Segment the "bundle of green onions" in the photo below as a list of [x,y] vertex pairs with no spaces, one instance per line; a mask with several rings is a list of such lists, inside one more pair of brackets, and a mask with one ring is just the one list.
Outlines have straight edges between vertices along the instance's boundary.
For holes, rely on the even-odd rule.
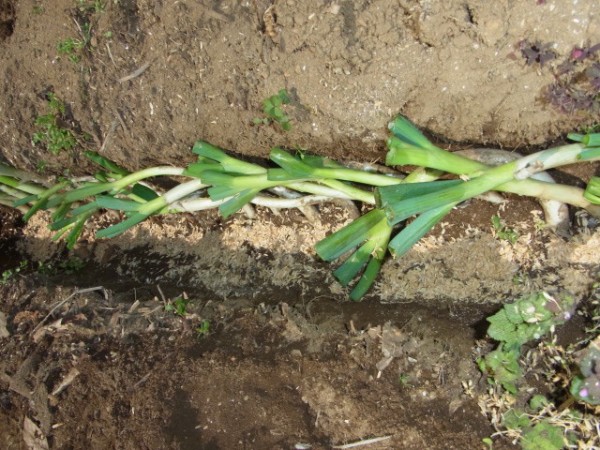
[[[102,168],[94,177],[50,183],[26,172],[0,164],[0,203],[21,209],[26,220],[39,210],[50,210],[55,239],[65,237],[68,247],[73,247],[83,231],[85,223],[100,210],[115,210],[125,213],[125,220],[96,232],[98,238],[110,238],[120,234],[152,215],[217,208],[224,217],[229,217],[250,203],[277,208],[299,207],[339,198],[373,205],[370,211],[318,243],[315,251],[326,261],[334,261],[349,255],[333,274],[345,287],[357,280],[349,296],[354,300],[360,300],[373,284],[388,251],[395,257],[403,255],[459,203],[489,191],[509,192],[568,203],[586,209],[592,215],[600,217],[600,178],[592,177],[585,191],[578,188],[532,179],[532,175],[558,166],[600,159],[600,134],[568,135],[574,144],[556,147],[494,167],[438,148],[407,120],[400,117],[391,123],[386,164],[390,166],[419,166],[405,177],[349,168],[326,158],[301,154],[293,155],[279,148],[271,150],[270,159],[278,166],[270,168],[240,160],[205,142],[198,141],[191,150],[198,155],[197,161],[184,168],[166,166],[150,168],[131,173],[94,152],[85,152],[87,156]],[[147,180],[165,176],[183,180],[165,193],[154,187]],[[439,180],[441,175],[454,174],[458,178]]]

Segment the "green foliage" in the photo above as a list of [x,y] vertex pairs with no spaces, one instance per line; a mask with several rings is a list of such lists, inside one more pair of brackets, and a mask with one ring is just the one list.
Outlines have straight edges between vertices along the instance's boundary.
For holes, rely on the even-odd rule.
[[92,0],[94,1],[86,0],[76,0],[77,6],[80,12],[85,13],[90,13],[88,12],[96,13],[100,13],[104,11],[107,3],[100,0]]
[[203,320],[202,320],[199,326],[197,326],[195,330],[198,337],[203,337],[207,336],[210,332],[210,321],[206,319],[205,319]]
[[563,433],[562,429],[553,425],[546,420],[543,420],[533,425],[530,416],[524,412],[516,409],[512,409],[503,415],[502,423],[507,429],[518,430],[521,434],[521,438],[520,443],[523,450],[560,450],[564,447]]
[[495,234],[498,239],[505,240],[514,245],[518,240],[519,236],[517,232],[510,228],[505,225],[499,216],[495,215],[491,218],[493,228]]
[[592,203],[595,204],[600,204],[600,177],[593,176],[589,181],[584,193],[584,197]]
[[[489,384],[498,385],[507,392],[516,396],[519,392],[518,386],[524,375],[520,360],[522,346],[543,337],[553,330],[555,326],[564,322],[572,316],[574,301],[569,295],[558,299],[542,292],[522,297],[514,303],[506,305],[495,314],[487,319],[489,323],[488,335],[500,343],[497,348],[478,360],[479,369],[487,375]],[[557,409],[545,395],[533,395],[525,409],[512,408],[502,414],[501,426],[515,432],[520,438],[520,444],[524,450],[558,450],[564,448],[566,438],[574,438],[563,429],[565,428],[550,422]],[[582,421],[572,413],[569,419],[575,421]]]
[[[487,319],[490,324],[488,334],[491,338],[516,348],[530,341],[540,338],[551,330],[556,324],[561,323],[565,319],[560,313],[565,311],[568,315],[574,301],[569,297],[565,298],[561,304],[546,293],[540,292],[522,298],[511,304],[506,305],[494,315]],[[559,308],[557,312],[556,306]]]
[[560,450],[564,448],[563,430],[559,427],[553,425],[547,421],[541,421],[534,425],[533,427],[522,430],[523,435],[521,441],[522,450]]
[[[329,262],[346,258],[333,273],[343,286],[356,282],[349,298],[360,300],[375,281],[384,260],[390,253],[399,258],[448,214],[457,203],[491,190],[497,190],[554,199],[573,197],[572,204],[584,207],[593,214],[598,209],[589,207],[581,189],[521,178],[539,170],[577,162],[584,155],[591,160],[600,159],[589,146],[597,142],[593,135],[576,136],[580,143],[551,148],[496,167],[491,167],[437,147],[406,119],[399,117],[388,126],[393,134],[388,141],[387,165],[420,166],[405,178],[361,169],[352,169],[318,156],[293,155],[278,147],[271,150],[270,160],[278,166],[270,168],[241,160],[206,142],[198,141],[191,150],[198,155],[198,160],[184,168],[165,166],[148,168],[130,173],[99,155],[87,152],[87,156],[102,167],[92,182],[61,180],[51,187],[29,182],[32,178],[10,168],[1,166],[4,202],[14,199],[12,205],[25,210],[25,221],[38,210],[52,210],[51,229],[57,232],[55,238],[65,237],[69,248],[74,246],[87,220],[102,208],[124,212],[125,220],[98,231],[95,237],[110,238],[122,233],[152,215],[215,208],[226,218],[251,202],[270,207],[300,207],[340,198],[368,205],[363,215],[319,243],[316,248],[318,255]],[[522,338],[511,338],[497,334],[497,338],[506,340],[488,360],[490,372],[499,374],[509,384],[519,375],[512,363],[522,340],[539,337],[553,321],[550,313],[533,305],[533,310],[504,311],[491,328],[491,334],[508,332],[501,325]],[[73,133],[60,127],[65,111],[64,105],[52,93],[48,98],[51,112],[35,121],[42,130],[34,135],[34,142],[43,143],[53,152],[76,146],[77,140]],[[288,93],[282,89],[278,94],[266,99],[263,105],[268,122],[275,121],[288,130],[290,122],[282,107],[291,101]],[[166,176],[189,177],[164,193],[141,183],[145,179]],[[495,218],[493,223],[499,236],[514,241],[517,235]],[[532,170],[515,179],[515,172],[521,165]],[[453,179],[439,181],[440,176],[459,175]],[[82,34],[89,36],[90,25],[82,27]],[[481,368],[487,367],[484,359]]]
[[22,271],[27,268],[28,264],[28,261],[24,260],[19,263],[19,266],[16,267],[12,269],[8,269],[2,272],[2,274],[0,278],[0,285],[4,285],[6,284]]
[[490,324],[488,331],[488,335],[500,343],[496,349],[477,361],[481,371],[489,376],[488,381],[493,384],[498,383],[509,392],[515,394],[517,390],[517,381],[523,376],[519,361],[522,345],[542,337],[552,330],[557,325],[570,318],[574,302],[572,298],[567,296],[560,301],[542,292],[525,296],[513,303],[505,305],[501,310],[487,319]]
[[33,134],[32,140],[34,144],[44,144],[51,153],[57,154],[63,150],[67,150],[76,146],[77,142],[75,136],[71,131],[60,126],[60,119],[65,113],[65,105],[58,99],[54,93],[49,93],[47,97],[48,99],[48,105],[50,112],[37,118],[34,123],[41,130]]
[[37,272],[44,275],[52,276],[60,274],[72,274],[77,272],[84,268],[86,264],[81,258],[77,257],[71,257],[65,260],[55,261],[57,260],[39,262],[38,265]]
[[165,305],[165,311],[172,312],[177,315],[184,318],[187,313],[187,307],[189,300],[183,297],[178,297],[171,302],[171,301]]
[[59,55],[63,55],[67,57],[72,63],[77,64],[80,60],[80,56],[78,52],[85,47],[86,43],[81,40],[72,38],[68,38],[57,43],[57,50]]
[[263,101],[263,111],[267,118],[256,118],[252,121],[255,125],[264,124],[268,124],[272,122],[278,123],[284,131],[289,131],[291,128],[290,118],[284,113],[283,105],[289,104],[291,101],[287,90],[281,89],[278,93],[268,98]]
[[505,344],[501,344],[498,348],[478,360],[479,369],[484,373],[489,375],[488,381],[491,383],[498,382],[504,389],[513,394],[517,394],[517,388],[516,383],[522,376],[522,370],[519,363],[520,352],[520,348],[512,348]]

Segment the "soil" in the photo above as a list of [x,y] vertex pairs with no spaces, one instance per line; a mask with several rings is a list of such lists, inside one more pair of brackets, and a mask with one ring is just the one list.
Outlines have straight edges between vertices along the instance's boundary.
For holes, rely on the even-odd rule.
[[[374,438],[386,438],[360,448],[445,449],[478,448],[495,430],[477,400],[488,388],[475,363],[485,345],[486,318],[504,304],[534,290],[571,293],[583,309],[598,278],[600,234],[597,221],[573,209],[571,236],[564,238],[544,228],[540,206],[532,200],[514,197],[500,207],[476,199],[456,210],[403,258],[386,262],[377,285],[361,303],[352,303],[331,275],[331,266],[317,259],[313,244],[349,221],[353,212],[333,203],[319,208],[319,220],[309,221],[298,211],[277,212],[258,208],[253,219],[239,214],[225,221],[213,212],[154,218],[110,241],[94,240],[92,226],[73,253],[51,239],[47,217],[39,213],[25,225],[16,210],[0,209],[0,271],[12,271],[0,285],[0,448],[239,449],[324,449]],[[600,10],[596,1],[381,1],[178,1],[119,0],[115,2],[0,0],[0,112],[5,118],[0,128],[0,159],[16,167],[52,176],[93,173],[82,151],[92,149],[132,170],[160,164],[184,165],[194,159],[189,148],[199,138],[249,158],[265,159],[271,147],[302,148],[343,161],[382,161],[388,122],[400,112],[449,149],[484,146],[515,149],[522,153],[563,140],[567,132],[580,131],[596,123],[600,109],[591,78],[600,52],[578,53],[600,42]],[[54,154],[34,139],[37,118],[47,113],[50,92],[66,104],[58,125],[75,133],[77,146]],[[264,116],[261,102],[284,87],[290,94],[291,131],[285,132],[275,123],[255,123]],[[580,186],[600,170],[589,163],[552,173],[557,180]],[[519,236],[515,244],[495,236],[489,217],[497,213]],[[576,318],[569,331],[558,332],[565,344],[579,339],[584,324]],[[86,44],[62,54],[57,45],[71,38]],[[511,441],[498,439],[493,448],[512,448]],[[96,219],[96,227],[113,219],[104,215]]]

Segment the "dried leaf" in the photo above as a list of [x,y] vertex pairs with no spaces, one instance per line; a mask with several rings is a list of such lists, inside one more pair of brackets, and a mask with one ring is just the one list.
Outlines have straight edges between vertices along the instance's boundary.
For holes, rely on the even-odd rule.
[[42,433],[41,429],[30,419],[27,417],[25,417],[23,427],[23,438],[25,442],[26,446],[28,450],[49,450],[49,447],[46,436]]
[[6,315],[2,312],[0,312],[0,339],[8,337],[10,334],[7,328]]

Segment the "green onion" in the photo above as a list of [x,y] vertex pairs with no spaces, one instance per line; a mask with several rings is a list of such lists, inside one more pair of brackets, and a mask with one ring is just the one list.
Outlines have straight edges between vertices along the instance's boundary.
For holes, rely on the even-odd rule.
[[48,204],[49,207],[65,202],[70,203],[83,200],[89,197],[107,192],[114,194],[118,193],[129,185],[136,183],[147,178],[162,176],[175,176],[183,174],[184,169],[174,167],[164,166],[162,167],[155,167],[141,170],[109,183],[94,183],[78,188],[63,195],[52,199]]
[[226,154],[223,150],[204,141],[197,141],[194,145],[192,151],[194,153],[219,163],[226,172],[242,174],[258,174],[265,173],[266,169],[258,165],[242,161]]
[[584,195],[585,198],[591,202],[596,205],[600,205],[600,177],[592,177],[588,183]]
[[[374,186],[385,186],[399,183],[398,178],[388,176],[359,170],[344,168],[314,167],[291,155],[287,152],[278,148],[271,149],[270,159],[284,169],[292,176],[299,178],[322,179],[331,179],[349,181]],[[270,179],[277,178],[271,169],[268,174]]]
[[123,233],[130,228],[144,220],[151,215],[155,214],[169,205],[206,186],[200,180],[195,179],[179,185],[178,185],[161,196],[139,206],[136,211],[131,214],[126,220],[118,224],[110,226],[97,232],[97,237],[101,238],[106,237],[111,238]]
[[111,175],[115,175],[114,178],[120,178],[129,174],[129,172],[112,161],[100,155],[99,153],[91,151],[85,151],[84,154],[87,158],[104,168],[111,172]]
[[397,258],[402,256],[428,232],[448,214],[457,203],[451,203],[440,207],[429,210],[421,214],[409,224],[393,238],[389,245],[389,249],[393,257]]
[[387,246],[391,235],[392,229],[387,220],[384,212],[380,209],[374,209],[358,219],[317,243],[316,248],[317,254],[326,261],[333,261],[349,251],[360,246],[333,274],[345,287],[353,280],[366,265],[365,269],[350,295],[351,300],[359,300],[366,292],[374,282],[386,253]]
[[23,216],[23,220],[26,222],[32,217],[34,213],[41,209],[45,209],[49,198],[57,192],[66,187],[69,182],[63,181],[48,189],[42,193],[37,196],[37,200],[31,207],[27,213]]
[[388,128],[396,138],[403,142],[407,147],[414,148],[418,148],[432,150],[438,149],[423,135],[421,131],[417,128],[405,118],[401,116],[399,116],[388,124]]

